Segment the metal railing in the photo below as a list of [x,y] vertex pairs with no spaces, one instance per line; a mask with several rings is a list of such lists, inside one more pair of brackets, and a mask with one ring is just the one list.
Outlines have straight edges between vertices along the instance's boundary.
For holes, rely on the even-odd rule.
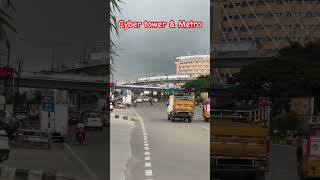
[[212,118],[215,119],[221,120],[226,118],[228,119],[246,121],[258,121],[269,120],[270,116],[270,108],[268,107],[259,107],[261,108],[257,108],[250,110],[237,110],[219,109],[211,109],[210,113],[211,113]]

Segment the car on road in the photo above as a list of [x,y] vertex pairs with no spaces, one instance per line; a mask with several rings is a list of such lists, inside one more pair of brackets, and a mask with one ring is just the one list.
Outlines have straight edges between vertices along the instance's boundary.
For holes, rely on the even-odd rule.
[[9,159],[10,149],[9,142],[9,138],[7,133],[2,129],[0,129],[0,162],[4,161]]
[[125,109],[126,107],[126,105],[124,103],[120,102],[116,102],[115,105],[116,108],[121,109]]
[[158,99],[157,98],[153,98],[153,100],[154,102],[158,102]]
[[150,98],[148,97],[143,97],[143,101],[146,102],[150,101]]
[[138,97],[136,100],[137,103],[142,103],[143,101],[141,97]]
[[114,111],[113,110],[113,103],[110,102],[110,112]]
[[104,125],[103,121],[103,117],[102,117],[101,113],[96,113],[90,112],[92,113],[87,113],[85,116],[85,129],[94,129],[99,130],[101,131]]

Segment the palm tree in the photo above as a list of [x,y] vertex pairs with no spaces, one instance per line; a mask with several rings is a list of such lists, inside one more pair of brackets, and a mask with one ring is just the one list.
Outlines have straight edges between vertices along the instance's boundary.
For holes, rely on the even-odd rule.
[[[10,21],[14,20],[13,19],[0,5],[0,42],[5,44],[7,48],[8,52],[7,61],[7,66],[9,66],[10,53],[10,49],[11,49],[9,37],[7,31],[8,29],[16,33],[17,33],[16,29],[11,25]],[[6,0],[5,9],[15,11],[15,8],[13,4],[13,0]]]
[[[119,0],[111,0],[110,17],[110,19],[111,29],[109,30],[113,31],[113,29],[116,33],[118,37],[119,36],[118,32],[116,16],[115,15],[116,12],[121,12],[121,9],[119,5],[121,3],[123,3],[123,1]],[[108,58],[110,54],[110,58],[111,62],[113,65],[114,57],[114,56],[118,56],[116,52],[117,47],[112,39],[110,41],[110,51],[108,56]]]
[[[0,6],[0,42],[5,44],[5,45],[7,49],[7,68],[9,69],[10,52],[11,48],[10,43],[9,36],[7,32],[8,29],[16,33],[17,33],[16,29],[11,25],[10,21],[14,20],[13,19],[3,8],[3,6]],[[6,0],[4,8],[7,10],[11,10],[15,11],[15,8],[13,4],[13,0]],[[5,86],[5,98],[7,102],[7,87],[8,77],[6,77]],[[6,104],[4,107],[4,110],[6,110]],[[2,2],[1,0],[0,3]],[[0,5],[2,5],[1,3]]]

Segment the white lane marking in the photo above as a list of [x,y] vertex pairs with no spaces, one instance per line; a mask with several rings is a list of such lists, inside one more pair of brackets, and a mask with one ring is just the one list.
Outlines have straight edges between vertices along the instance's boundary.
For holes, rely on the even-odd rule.
[[84,161],[79,158],[79,156],[77,156],[75,152],[72,150],[70,146],[65,143],[63,143],[64,145],[71,153],[81,164],[87,172],[90,177],[92,177],[89,179],[95,180],[99,180],[98,176],[94,173],[93,172]]
[[[142,132],[144,140],[145,159],[145,161],[148,161],[146,162],[145,163],[145,176],[153,176],[153,174],[151,168],[151,156],[147,134],[143,120],[137,112],[136,112],[131,108],[130,108],[136,115],[138,117],[139,121],[141,124],[142,128]],[[151,179],[145,179],[148,180],[153,180]]]
[[207,130],[210,130],[210,128],[203,126],[200,127]]
[[145,167],[151,167],[151,162],[145,162]]
[[152,176],[152,170],[145,170],[145,175],[148,176]]

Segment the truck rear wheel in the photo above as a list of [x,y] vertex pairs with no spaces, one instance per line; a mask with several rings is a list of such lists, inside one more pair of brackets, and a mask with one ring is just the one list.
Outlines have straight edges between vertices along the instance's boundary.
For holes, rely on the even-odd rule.
[[171,116],[171,122],[175,122],[175,120],[174,116]]

